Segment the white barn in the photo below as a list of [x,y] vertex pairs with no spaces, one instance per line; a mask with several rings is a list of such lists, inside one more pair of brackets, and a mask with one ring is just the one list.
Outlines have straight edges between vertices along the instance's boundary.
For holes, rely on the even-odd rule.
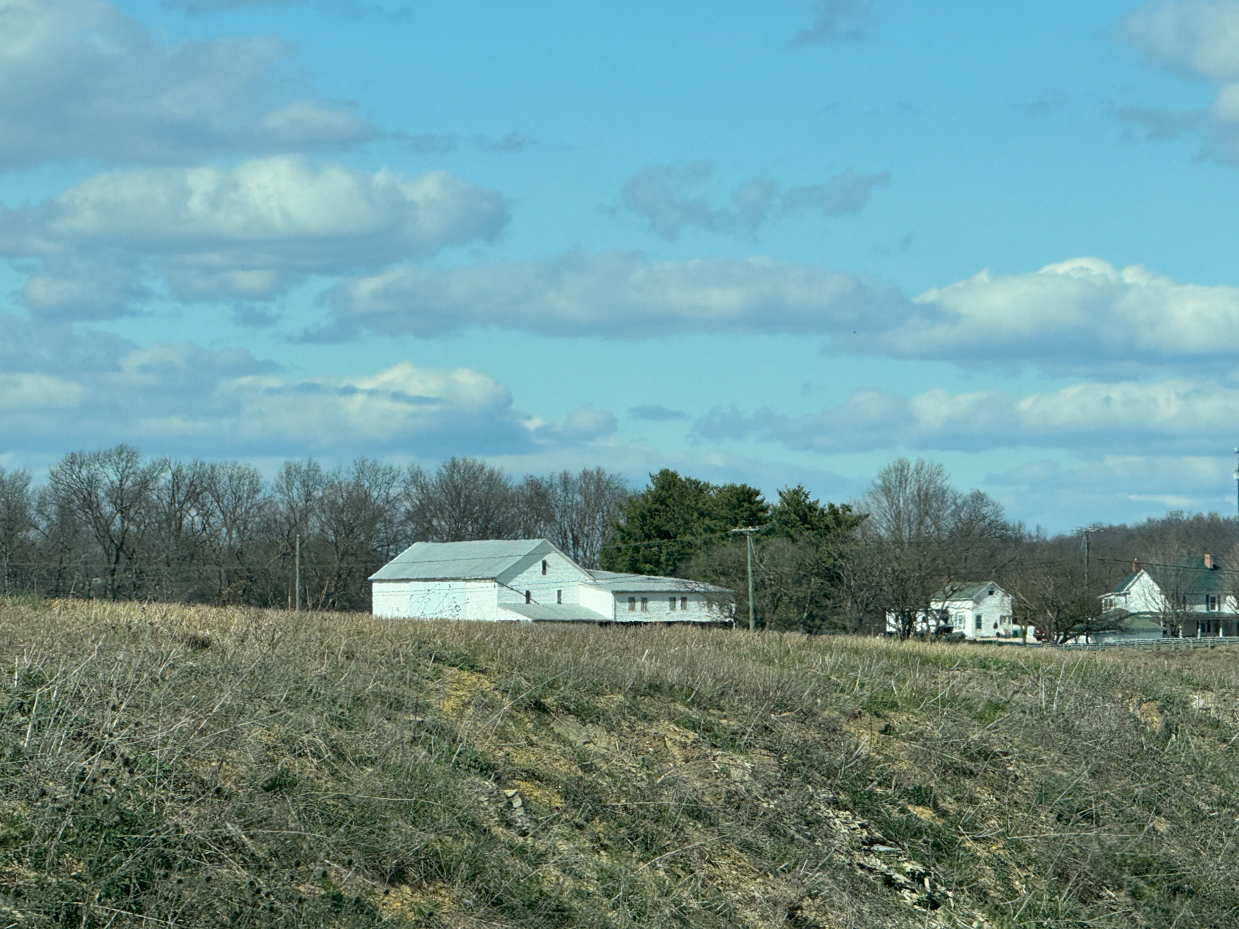
[[630,623],[710,623],[731,622],[735,599],[731,590],[685,579],[585,570],[547,540],[535,539],[413,544],[372,576],[372,612],[379,617],[455,619],[488,621]]

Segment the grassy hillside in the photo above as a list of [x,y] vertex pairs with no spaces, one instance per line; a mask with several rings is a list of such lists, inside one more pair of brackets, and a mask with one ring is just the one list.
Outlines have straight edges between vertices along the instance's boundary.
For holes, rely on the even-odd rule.
[[0,603],[0,926],[777,926],[792,929],[845,926],[1235,926],[1239,918],[1239,653],[1225,648],[1172,653],[1114,650],[1099,654],[667,629],[629,630],[383,622],[368,617],[129,605]]

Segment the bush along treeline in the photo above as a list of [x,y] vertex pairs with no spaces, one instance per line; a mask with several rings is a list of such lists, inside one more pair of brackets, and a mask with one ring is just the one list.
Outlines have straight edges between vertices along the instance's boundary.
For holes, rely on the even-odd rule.
[[250,464],[146,457],[123,444],[108,450],[67,455],[37,487],[27,471],[0,471],[0,590],[9,594],[114,600],[140,599],[318,609],[369,610],[369,575],[413,542],[546,537],[586,568],[685,577],[733,589],[739,618],[749,615],[747,541],[735,529],[753,529],[753,610],[759,627],[807,632],[878,631],[892,614],[902,635],[909,635],[936,591],[953,582],[996,581],[1014,597],[1014,621],[1060,642],[1103,627],[1099,596],[1130,571],[1133,559],[1153,565],[1207,552],[1219,557],[1227,576],[1238,578],[1239,520],[1175,512],[1137,525],[1092,526],[1087,561],[1080,532],[1050,537],[1008,520],[1000,504],[980,490],[958,491],[941,464],[900,459],[882,468],[865,494],[846,505],[817,501],[801,486],[781,489],[773,503],[751,485],[709,483],[662,469],[638,492],[619,475],[599,468],[517,479],[476,459],[454,456],[435,469],[401,468],[364,458],[331,470],[312,460],[285,462],[269,481]]

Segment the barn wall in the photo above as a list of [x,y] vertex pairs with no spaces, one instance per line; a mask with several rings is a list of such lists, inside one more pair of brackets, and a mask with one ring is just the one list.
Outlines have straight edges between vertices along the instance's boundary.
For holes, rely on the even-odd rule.
[[[562,591],[562,604],[580,604],[578,592],[585,573],[570,560],[555,551],[550,551],[521,573],[505,580],[508,587],[499,586],[499,598],[501,602],[525,602],[525,591],[529,591],[532,603],[545,604],[557,604],[557,592]],[[547,563],[547,574],[542,575],[542,560]]]
[[616,618],[614,597],[611,592],[582,585],[579,589],[579,604],[587,608],[608,618]]

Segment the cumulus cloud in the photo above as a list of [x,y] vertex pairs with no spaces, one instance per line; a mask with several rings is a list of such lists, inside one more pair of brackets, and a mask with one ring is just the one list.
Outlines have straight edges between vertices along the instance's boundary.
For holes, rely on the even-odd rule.
[[793,45],[825,44],[862,39],[866,35],[865,28],[872,16],[872,0],[816,0],[814,21],[794,37]]
[[310,96],[288,96],[277,88],[272,70],[288,50],[274,38],[225,38],[169,44],[159,42],[137,22],[103,0],[0,0],[0,169],[32,165],[43,161],[86,158],[147,162],[199,160],[210,153],[304,151],[353,145],[375,138],[379,134],[350,104]]
[[753,436],[795,449],[822,452],[852,452],[894,448],[973,451],[992,448],[1033,446],[1118,451],[1147,449],[1149,441],[1173,440],[1180,451],[1207,450],[1217,445],[1218,437],[1233,427],[1234,412],[1239,406],[1239,389],[1208,383],[1172,380],[1155,383],[1080,384],[1017,398],[996,389],[955,395],[939,388],[907,399],[879,390],[858,390],[844,402],[809,416],[788,416],[766,408],[747,415],[735,409],[717,408],[694,423],[695,434],[716,441]]
[[644,339],[682,333],[787,333],[821,335],[827,352],[947,362],[969,367],[1034,368],[1060,375],[1082,373],[1117,378],[1144,374],[1150,365],[1187,371],[1206,364],[1219,368],[1233,365],[1229,346],[1239,343],[1239,287],[1182,284],[1138,265],[1120,268],[1098,258],[1075,258],[1023,274],[997,275],[986,271],[908,299],[893,286],[844,272],[764,258],[657,261],[632,252],[578,252],[547,260],[447,268],[402,265],[340,282],[324,296],[333,322],[309,338],[327,340],[349,337],[360,331],[437,336],[479,327],[513,329],[548,336]]
[[1145,129],[1152,138],[1169,138],[1186,131],[1201,130],[1205,133],[1206,154],[1232,163],[1239,160],[1239,3],[1234,0],[1154,0],[1127,16],[1118,30],[1121,39],[1140,50],[1149,62],[1188,79],[1201,81],[1217,86],[1217,94],[1212,105],[1204,110],[1177,111],[1137,106],[1119,108],[1117,116]]
[[409,178],[385,169],[369,174],[333,164],[315,166],[298,157],[281,156],[252,160],[233,168],[155,168],[107,172],[87,179],[46,202],[10,209],[0,206],[0,255],[35,260],[36,269],[23,286],[22,300],[32,313],[75,320],[113,317],[151,292],[143,282],[156,279],[178,300],[264,300],[278,294],[305,275],[341,273],[432,254],[452,245],[496,238],[509,219],[503,196],[441,170]]
[[1137,366],[1151,362],[1173,363],[1228,359],[1227,347],[1239,339],[1239,287],[1180,284],[1137,265],[1120,269],[1097,258],[1080,258],[1049,265],[1034,273],[998,276],[986,272],[918,296],[913,310],[898,326],[883,330],[871,326],[859,332],[850,349],[890,355],[977,364],[982,361],[1037,365],[1048,368],[1087,369]]
[[850,330],[863,323],[895,325],[908,303],[893,286],[875,283],[852,274],[758,258],[659,262],[631,252],[572,253],[553,260],[439,269],[403,266],[340,283],[325,298],[335,317],[335,326],[312,337],[333,340],[363,329],[382,334],[444,335],[472,327],[497,327],[522,330],[546,336],[593,336],[607,338],[644,339],[688,332],[776,332],[821,333]]
[[445,369],[402,362],[375,372],[350,375],[294,374],[241,348],[210,349],[191,343],[138,345],[115,336],[69,329],[0,313],[0,433],[11,451],[64,453],[65,435],[82,447],[128,441],[162,452],[220,457],[225,455],[356,454],[408,453],[422,458],[454,454],[517,455],[558,448],[575,449],[612,436],[616,427],[614,415],[586,404],[556,422],[517,409],[510,388],[484,373],[470,368]]
[[755,178],[745,181],[733,192],[730,206],[716,206],[708,197],[692,192],[714,174],[713,165],[703,160],[681,165],[657,165],[644,168],[626,182],[621,193],[623,205],[645,219],[653,231],[665,239],[674,240],[685,227],[692,226],[714,232],[752,231],[769,218],[801,211],[813,211],[827,216],[858,213],[864,208],[872,188],[889,184],[889,172],[866,174],[847,169],[821,184],[786,188],[769,178]]

